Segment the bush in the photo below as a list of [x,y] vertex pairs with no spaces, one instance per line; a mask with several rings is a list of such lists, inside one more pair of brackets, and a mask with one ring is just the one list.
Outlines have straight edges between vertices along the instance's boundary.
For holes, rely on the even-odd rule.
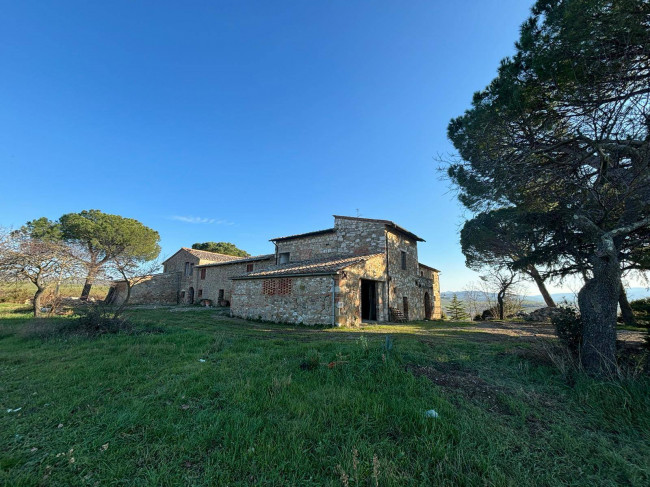
[[75,313],[79,326],[89,334],[98,334],[125,332],[133,332],[133,325],[125,319],[119,317],[115,318],[113,316],[114,311],[108,306],[101,303],[89,303],[75,308]]
[[650,324],[650,298],[645,298],[641,299],[630,301],[630,306],[637,320],[646,324]]
[[567,306],[560,306],[552,316],[551,321],[555,328],[559,340],[568,350],[577,355],[582,341],[582,335],[583,327],[579,313],[575,308]]
[[43,339],[64,338],[73,336],[92,337],[108,334],[124,333],[129,334],[154,333],[164,333],[163,329],[158,327],[144,326],[138,326],[123,318],[113,318],[113,309],[101,303],[89,303],[75,308],[74,317],[70,318],[64,318],[56,317],[35,319],[27,323],[21,331],[21,335],[28,338],[34,337]]

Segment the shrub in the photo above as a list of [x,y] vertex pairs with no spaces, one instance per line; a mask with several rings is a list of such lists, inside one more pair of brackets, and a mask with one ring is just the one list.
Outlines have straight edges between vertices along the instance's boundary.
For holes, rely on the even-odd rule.
[[645,322],[646,324],[650,324],[650,298],[645,298],[641,299],[630,301],[630,306],[637,320],[641,322]]
[[90,303],[75,308],[75,314],[77,317],[77,321],[80,327],[89,334],[99,334],[125,332],[133,332],[133,326],[128,320],[119,317],[113,318],[113,309],[102,303]]
[[89,304],[75,308],[75,316],[71,318],[54,317],[35,319],[25,324],[21,331],[21,335],[27,338],[39,338],[44,339],[65,338],[74,336],[83,337],[93,337],[108,334],[115,334],[119,333],[132,334],[165,333],[163,328],[146,325],[137,325],[123,318],[113,318],[112,310],[105,305],[98,303],[89,303]]
[[578,353],[582,339],[582,332],[583,328],[580,316],[578,312],[575,308],[567,306],[560,306],[550,319],[555,328],[559,341],[565,346],[574,354]]

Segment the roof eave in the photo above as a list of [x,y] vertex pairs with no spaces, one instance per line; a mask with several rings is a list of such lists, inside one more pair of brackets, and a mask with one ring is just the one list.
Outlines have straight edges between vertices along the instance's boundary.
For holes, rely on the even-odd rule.
[[270,275],[248,276],[236,276],[229,278],[232,280],[243,280],[266,279],[276,278],[295,277],[303,277],[322,276],[337,275],[339,271],[326,271],[328,272],[310,273],[298,273]]
[[308,232],[301,234],[293,235],[271,239],[268,241],[273,242],[278,242],[296,239],[303,238],[325,234],[330,233],[334,233],[336,228],[329,228],[331,229],[317,230],[319,231]]
[[229,261],[216,262],[212,262],[204,264],[195,265],[194,268],[200,268],[217,266],[231,264],[236,264],[250,262],[255,262],[272,259],[274,256],[274,254],[268,254],[268,255],[255,258],[246,258],[236,259]]

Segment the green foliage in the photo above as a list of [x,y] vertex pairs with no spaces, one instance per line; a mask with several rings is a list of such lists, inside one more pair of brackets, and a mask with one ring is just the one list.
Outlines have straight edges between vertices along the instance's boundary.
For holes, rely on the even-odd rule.
[[455,321],[465,319],[469,317],[465,309],[464,303],[460,300],[458,298],[456,294],[454,294],[450,303],[446,308],[450,318]]
[[[496,78],[482,91],[474,95],[471,108],[448,124],[448,135],[461,157],[448,166],[448,175],[458,189],[460,201],[471,211],[486,214],[497,209],[515,209],[517,214],[530,216],[539,226],[540,241],[526,255],[526,262],[548,268],[556,277],[591,271],[591,278],[581,291],[579,299],[584,326],[590,330],[605,325],[609,331],[615,327],[617,294],[609,283],[620,280],[621,270],[648,268],[647,248],[650,244],[650,124],[650,73],[647,68],[650,63],[650,3],[646,0],[538,0],[532,10],[532,17],[522,26],[514,55],[502,61]],[[614,360],[614,333],[585,333],[583,364],[593,372],[604,372]]]
[[461,231],[461,247],[466,259],[466,266],[479,271],[483,266],[498,267],[507,264],[518,270],[525,269],[527,264],[526,259],[529,254],[534,251],[538,243],[544,241],[543,234],[544,229],[543,225],[536,224],[529,214],[520,212],[513,208],[505,208],[481,213],[466,222]]
[[194,243],[192,246],[193,249],[200,250],[241,257],[248,257],[251,255],[245,251],[240,249],[233,244],[229,242],[204,242],[202,243]]
[[85,210],[79,213],[71,213],[63,215],[60,219],[62,235],[67,240],[76,242],[85,247],[88,251],[97,261],[106,262],[118,256],[127,256],[149,261],[155,259],[160,253],[159,234],[155,231],[134,219],[104,213],[99,210]]
[[[625,0],[617,2],[581,0],[553,1],[536,2],[533,16],[522,28],[515,56],[502,60],[498,75],[484,91],[475,94],[471,109],[449,123],[448,134],[464,161],[449,165],[449,175],[460,190],[460,200],[471,210],[489,211],[496,207],[516,207],[519,213],[536,213],[548,232],[555,233],[570,227],[576,234],[562,250],[569,254],[582,238],[587,246],[594,238],[593,229],[585,230],[581,224],[588,220],[607,230],[619,225],[638,221],[650,213],[649,182],[643,175],[648,167],[648,128],[646,120],[650,112],[648,82],[650,78],[644,68],[650,57],[650,39],[647,22],[650,4],[641,0]],[[639,240],[647,241],[649,235],[632,231],[634,237],[624,244],[630,249],[639,249]],[[545,263],[554,255],[541,244],[539,260]],[[563,239],[553,234],[553,238],[540,240],[555,247]],[[624,103],[630,110],[618,109]],[[634,207],[635,211],[622,211]]]
[[650,323],[650,298],[644,298],[636,300],[630,302],[630,306],[636,317],[639,321]]
[[579,314],[575,308],[567,306],[561,306],[557,308],[557,312],[552,315],[551,321],[555,328],[559,340],[567,349],[575,355],[578,354],[582,341],[583,329],[583,325]]
[[45,217],[43,217],[27,222],[19,231],[27,235],[32,239],[48,241],[60,241],[62,238],[62,234],[61,225],[57,222],[49,220]]

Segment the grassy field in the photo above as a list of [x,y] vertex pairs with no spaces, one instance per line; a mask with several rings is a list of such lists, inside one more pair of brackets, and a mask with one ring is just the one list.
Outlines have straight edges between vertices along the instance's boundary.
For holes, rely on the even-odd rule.
[[[142,331],[151,327],[156,333],[104,335],[97,338],[72,337],[43,339],[25,334],[30,318],[14,306],[0,305],[0,484],[9,485],[442,485],[648,485],[650,481],[650,385],[648,378],[611,382],[593,380],[578,374],[569,380],[552,366],[536,339],[485,333],[470,326],[441,323],[371,326],[359,330],[302,328],[248,322],[224,317],[212,310],[196,308],[137,310],[130,314]],[[440,415],[435,419],[424,415],[431,408]]]
[[[30,283],[10,283],[0,282],[0,303],[17,303],[22,304],[27,302],[33,298],[36,288]],[[83,284],[73,284],[65,283],[60,286],[60,297],[79,297],[83,288]],[[98,300],[102,300],[106,297],[109,287],[107,284],[95,284],[91,289],[90,298]],[[45,292],[42,299],[44,304],[54,295],[54,285],[50,285]]]

